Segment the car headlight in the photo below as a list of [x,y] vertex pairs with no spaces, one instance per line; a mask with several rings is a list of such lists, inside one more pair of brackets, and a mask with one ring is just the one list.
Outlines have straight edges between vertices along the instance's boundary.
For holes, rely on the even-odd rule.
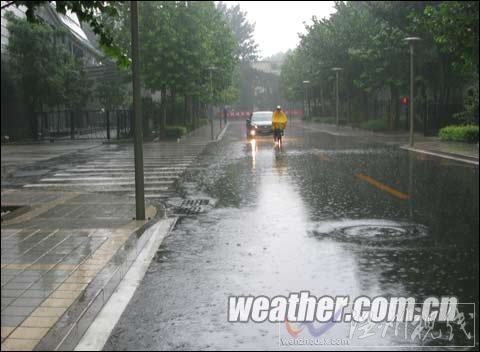
[[251,130],[250,133],[253,137],[256,133],[256,131],[255,130]]

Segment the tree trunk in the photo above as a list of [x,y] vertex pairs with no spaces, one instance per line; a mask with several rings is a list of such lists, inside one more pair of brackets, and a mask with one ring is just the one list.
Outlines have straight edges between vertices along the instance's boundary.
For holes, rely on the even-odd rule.
[[188,125],[188,99],[187,95],[184,95],[184,103],[183,120],[183,125],[186,126]]
[[363,94],[363,110],[362,108],[363,114],[363,121],[368,121],[369,117],[369,108],[368,93],[364,91]]
[[160,124],[160,130],[162,134],[165,132],[166,125],[167,107],[166,88],[167,87],[163,86],[161,92],[161,105]]
[[395,129],[399,128],[400,113],[399,94],[399,90],[398,86],[394,85],[391,85],[391,96],[392,102],[393,124],[393,128]]
[[27,113],[30,117],[31,128],[32,138],[35,140],[39,139],[38,138],[38,131],[39,133],[38,126],[38,120],[35,111],[34,105],[33,103],[29,103],[27,109]]
[[193,110],[192,101],[193,97],[192,96],[188,96],[188,121],[192,126],[193,128]]
[[176,98],[177,96],[175,87],[172,87],[171,92],[171,98],[172,112],[173,124],[178,124],[178,119],[176,112]]
[[75,112],[74,110],[70,110],[70,138],[73,139],[75,138],[75,118],[76,120]]
[[322,116],[325,116],[325,102],[323,93],[323,89],[324,88],[320,87],[320,96],[321,112]]

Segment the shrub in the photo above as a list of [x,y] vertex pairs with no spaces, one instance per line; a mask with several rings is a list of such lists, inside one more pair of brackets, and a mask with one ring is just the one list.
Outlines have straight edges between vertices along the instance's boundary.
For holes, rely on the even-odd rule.
[[448,141],[455,141],[473,143],[479,143],[479,126],[473,125],[465,125],[461,126],[453,125],[442,128],[439,132],[439,136],[441,140]]
[[388,122],[384,119],[374,119],[376,120],[371,120],[364,122],[360,124],[360,127],[367,130],[376,131],[381,131],[388,130]]
[[463,112],[457,113],[452,115],[452,121],[457,124],[460,125],[472,125],[479,119],[477,118],[466,111]]
[[336,118],[334,117],[313,117],[312,119],[312,123],[313,122],[328,124],[336,124]]
[[209,119],[207,118],[202,118],[198,119],[198,127],[200,127],[208,124],[209,123]]
[[168,138],[180,138],[187,133],[187,128],[183,126],[166,126],[165,131],[165,136]]

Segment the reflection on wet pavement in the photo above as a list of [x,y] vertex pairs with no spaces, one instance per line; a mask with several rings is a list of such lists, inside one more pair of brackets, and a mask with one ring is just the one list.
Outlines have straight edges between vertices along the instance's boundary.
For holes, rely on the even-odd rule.
[[[276,296],[307,290],[318,297],[325,295],[374,296],[382,295],[411,296],[421,300],[428,296],[456,295],[460,302],[478,302],[478,169],[440,160],[412,155],[393,146],[380,145],[293,128],[285,135],[283,151],[274,151],[272,138],[264,137],[249,141],[243,139],[243,124],[232,124],[223,141],[210,146],[199,162],[210,166],[201,170],[188,172],[180,184],[179,191],[184,197],[217,199],[216,208],[195,217],[183,218],[161,247],[143,282],[105,348],[180,349],[278,349],[279,333],[284,335],[285,327],[270,323],[229,324],[226,320],[228,297],[233,295]],[[383,337],[378,335],[356,343],[363,346],[409,346],[390,333]],[[402,199],[354,176],[359,172],[410,197]],[[347,324],[339,324],[324,335],[333,338],[345,338],[349,333]],[[455,343],[469,344],[461,335]]]

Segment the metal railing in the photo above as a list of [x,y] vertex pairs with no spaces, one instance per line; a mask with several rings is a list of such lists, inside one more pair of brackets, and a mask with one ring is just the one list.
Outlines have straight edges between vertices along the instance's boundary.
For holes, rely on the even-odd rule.
[[116,110],[106,111],[100,110],[78,111],[65,110],[61,111],[55,111],[36,113],[39,135],[40,139],[103,139],[122,138],[129,137],[132,132],[132,111],[128,110]]

